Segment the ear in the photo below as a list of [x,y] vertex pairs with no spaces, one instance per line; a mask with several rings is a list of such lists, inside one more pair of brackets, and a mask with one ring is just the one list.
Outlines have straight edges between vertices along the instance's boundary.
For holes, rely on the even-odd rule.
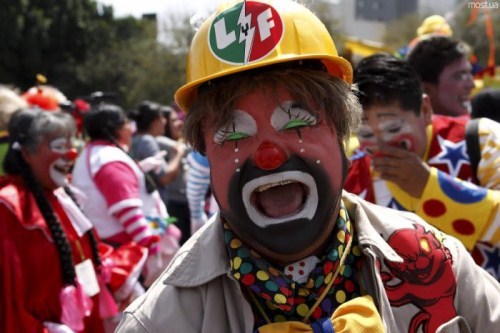
[[424,93],[422,97],[421,116],[423,117],[426,126],[431,124],[432,123],[432,119],[433,111],[429,96],[428,95]]

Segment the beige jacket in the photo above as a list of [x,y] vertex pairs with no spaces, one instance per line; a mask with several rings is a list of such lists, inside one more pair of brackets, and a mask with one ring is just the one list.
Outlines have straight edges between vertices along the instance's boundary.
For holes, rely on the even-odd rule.
[[[452,257],[451,278],[446,280],[454,285],[452,296],[437,297],[433,304],[438,306],[438,311],[431,311],[431,307],[422,309],[411,302],[392,307],[387,297],[395,297],[397,290],[392,284],[390,294],[385,290],[382,276],[374,262],[382,263],[382,272],[389,270],[384,262],[401,263],[404,259],[386,242],[397,232],[416,230],[415,225],[423,225],[426,230],[434,229],[415,215],[371,204],[349,193],[344,193],[343,199],[350,216],[355,223],[360,246],[366,258],[362,272],[362,285],[374,298],[387,331],[392,333],[409,332],[410,325],[417,323],[423,328],[433,320],[420,322],[416,319],[434,315],[441,311],[452,310],[458,314],[445,322],[437,321],[439,333],[464,332],[500,332],[500,284],[475,264],[463,246],[456,239],[445,237],[444,242]],[[169,332],[178,333],[221,333],[225,332],[252,333],[254,323],[251,307],[243,297],[238,283],[228,276],[229,263],[218,216],[217,215],[180,249],[168,268],[145,294],[128,307],[116,332],[151,333]],[[424,297],[435,295],[426,287],[435,288],[436,281],[431,280],[428,285],[410,284],[404,280],[399,285],[408,285],[404,295],[415,292],[415,295]],[[421,251],[423,249],[413,249],[411,237],[404,252]],[[406,264],[414,268],[407,258]]]

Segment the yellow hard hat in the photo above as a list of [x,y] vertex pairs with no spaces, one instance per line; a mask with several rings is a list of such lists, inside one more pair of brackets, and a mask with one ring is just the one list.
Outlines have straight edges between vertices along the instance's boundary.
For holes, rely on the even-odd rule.
[[204,22],[193,38],[187,59],[186,70],[187,83],[177,90],[175,97],[176,102],[186,112],[197,95],[197,89],[200,84],[216,78],[256,68],[295,60],[308,59],[317,59],[321,60],[331,75],[339,77],[349,83],[352,83],[352,66],[346,59],[339,57],[334,43],[324,24],[309,10],[303,6],[291,0],[249,0],[223,5]]

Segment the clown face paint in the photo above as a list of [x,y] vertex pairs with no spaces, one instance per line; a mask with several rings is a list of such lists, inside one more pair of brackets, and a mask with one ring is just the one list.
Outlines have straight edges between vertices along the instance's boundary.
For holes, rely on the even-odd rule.
[[71,171],[71,168],[77,156],[77,152],[72,146],[71,141],[66,138],[56,138],[49,143],[50,150],[54,153],[60,154],[60,158],[54,161],[50,166],[50,175],[52,179],[57,186],[61,187],[66,185],[68,181],[68,175]]
[[72,138],[64,137],[44,139],[39,146],[36,152],[25,154],[25,159],[30,166],[37,180],[47,189],[52,190],[67,184],[68,180],[68,175],[71,171],[71,168],[77,156],[77,152],[76,149],[72,148],[71,139]]
[[422,157],[425,153],[427,141],[426,127],[428,124],[424,112],[421,112],[420,116],[416,116],[415,113],[409,110],[403,110],[398,103],[385,106],[383,105],[374,105],[364,110],[363,123],[357,133],[361,148],[366,151],[369,155],[376,156],[380,146],[390,146],[414,152]]
[[204,134],[207,154],[211,167],[211,185],[222,215],[240,238],[265,257],[280,261],[294,261],[310,255],[322,245],[329,236],[336,218],[346,169],[346,159],[334,129],[329,128],[316,112],[304,104],[294,100],[287,91],[279,88],[277,100],[267,95],[261,90],[255,90],[237,101],[231,124],[224,128],[207,128]]

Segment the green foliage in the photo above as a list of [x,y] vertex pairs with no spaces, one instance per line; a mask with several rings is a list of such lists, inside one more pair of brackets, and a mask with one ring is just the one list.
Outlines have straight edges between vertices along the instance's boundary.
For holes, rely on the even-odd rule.
[[115,92],[118,96],[118,102],[127,108],[133,107],[144,98],[166,104],[173,102],[173,93],[184,81],[185,52],[194,32],[190,26],[188,17],[171,17],[172,23],[166,41],[158,42],[157,21],[149,19],[137,19],[133,17],[114,18],[112,8],[98,4],[95,0],[5,0],[0,14],[0,82],[14,85],[24,90],[34,85],[37,72],[43,74],[49,79],[48,83],[57,87],[70,99],[97,91]]
[[[190,14],[186,13],[170,13],[165,19],[160,27],[161,34],[160,38],[163,44],[164,44],[174,53],[178,53],[187,54],[192,39],[195,33],[195,29],[190,22]],[[207,17],[201,17],[203,22]]]
[[71,82],[74,75],[74,65],[84,59],[88,53],[96,49],[111,36],[112,10],[106,7],[99,7],[93,0],[4,0],[5,4],[0,12],[1,47],[0,52],[0,80],[5,83],[12,83],[24,89],[35,84],[35,74],[41,73],[47,76],[53,84],[63,88],[72,86]]
[[165,104],[173,103],[173,95],[175,91],[184,81],[185,52],[175,52],[175,44],[158,41],[156,21],[149,21],[141,20],[135,29],[130,30],[131,24],[125,26],[120,30],[121,38],[116,39],[97,53],[88,56],[87,60],[77,67],[77,80],[81,82],[85,91],[99,90],[116,92],[120,103],[127,108],[133,108],[141,101],[146,99]]

